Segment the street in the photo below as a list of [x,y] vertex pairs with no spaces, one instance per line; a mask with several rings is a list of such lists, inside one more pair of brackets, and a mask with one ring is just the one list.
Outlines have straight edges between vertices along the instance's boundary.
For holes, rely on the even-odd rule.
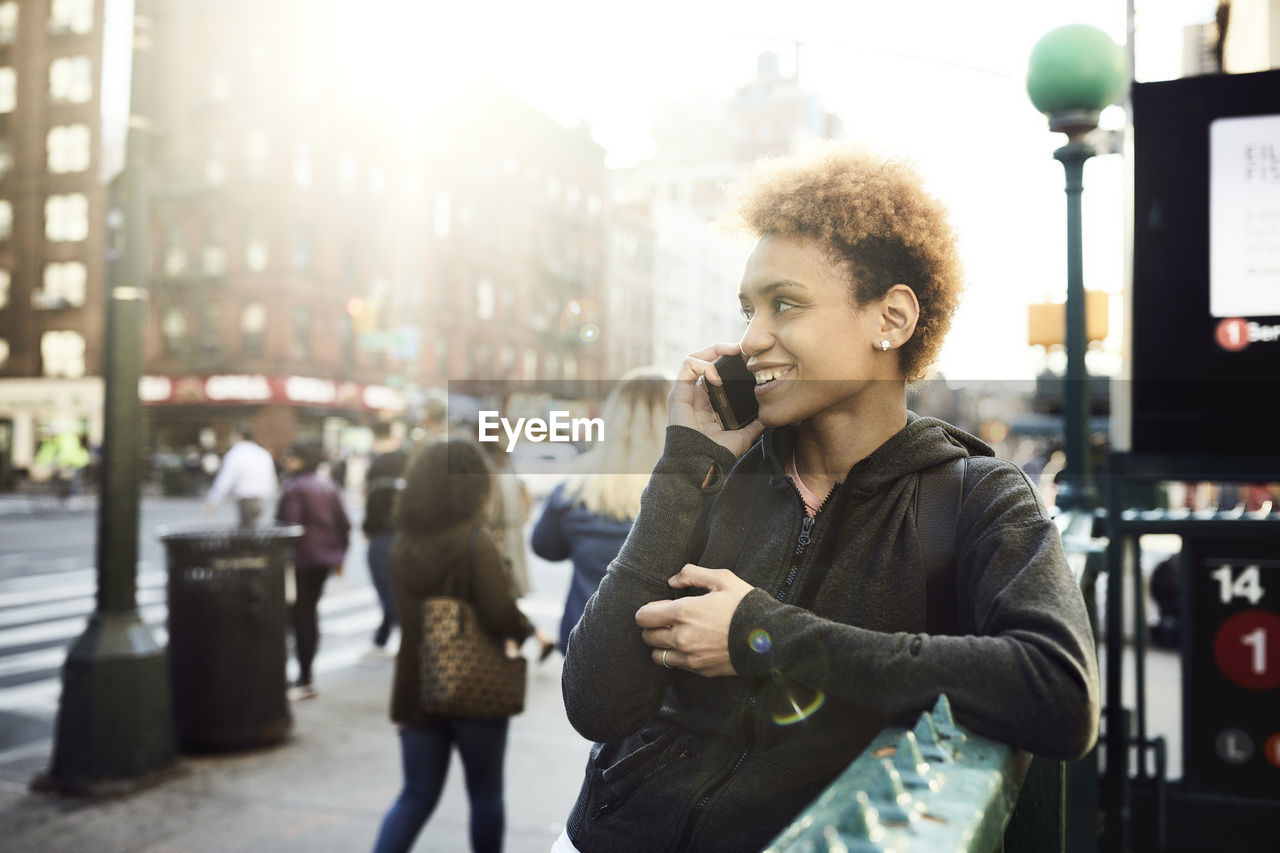
[[[240,758],[184,756],[180,764],[188,781],[162,784],[133,798],[151,823],[126,832],[118,822],[134,820],[108,801],[75,805],[81,823],[51,820],[64,806],[28,791],[31,780],[49,767],[61,687],[59,671],[69,643],[80,634],[94,605],[96,512],[92,503],[78,510],[26,506],[20,499],[0,499],[0,823],[3,836],[32,851],[85,849],[86,837],[102,850],[350,850],[368,845],[399,784],[399,751],[385,712],[392,660],[368,654],[380,611],[368,577],[364,539],[356,534],[342,576],[331,580],[321,601],[321,645],[315,668],[319,699],[293,705],[294,733],[280,747],[242,753]],[[559,689],[559,655],[542,664],[530,664],[527,712],[513,719],[507,761],[508,851],[545,851],[561,828],[576,793],[589,744],[567,725]],[[229,506],[207,516],[199,499],[146,497],[141,506],[138,604],[155,640],[166,643],[165,554],[155,532],[161,526],[233,521]],[[1181,775],[1180,717],[1178,659],[1173,653],[1150,649],[1148,660],[1149,733],[1168,738],[1170,777]],[[532,592],[520,604],[541,628],[556,633],[569,572],[568,563],[548,563],[528,554]],[[457,761],[439,807],[416,849],[447,851],[465,848],[467,803]],[[253,801],[241,827],[228,824],[226,814],[242,795]],[[1133,704],[1132,657],[1127,657],[1126,704]],[[363,508],[349,495],[348,510],[357,527]],[[241,762],[272,768],[251,779]],[[277,801],[274,786],[284,779],[289,795]],[[116,836],[110,844],[97,843],[105,826]],[[204,792],[197,804],[188,801],[190,787]]]
[[[96,513],[92,503],[78,510],[27,507],[19,499],[0,502],[0,819],[6,838],[38,842],[37,850],[83,850],[84,836],[68,825],[56,831],[39,812],[55,806],[27,791],[34,776],[48,769],[61,688],[60,669],[68,644],[81,633],[94,606]],[[333,779],[354,778],[341,827],[332,826],[332,813],[319,830],[307,823],[263,827],[255,843],[274,849],[355,849],[370,843],[380,817],[399,786],[399,760],[394,731],[385,714],[393,661],[368,653],[380,613],[365,562],[365,539],[356,533],[341,578],[331,578],[321,602],[321,644],[316,663],[317,700],[294,704],[294,733],[278,748],[245,753],[246,761],[275,761],[299,791],[308,784],[328,785],[315,798],[332,797]],[[589,745],[568,726],[559,694],[559,654],[543,664],[530,663],[527,712],[513,719],[507,760],[508,850],[545,851],[560,829],[577,790]],[[230,506],[207,516],[199,499],[145,497],[141,506],[138,604],[155,640],[166,643],[165,554],[154,532],[161,526],[233,521]],[[550,564],[529,554],[531,592],[520,605],[540,628],[556,634],[569,572],[568,563]],[[448,851],[465,847],[467,805],[458,762],[454,762],[444,797],[417,849]],[[159,827],[97,849],[225,849],[231,834],[210,837],[201,810],[191,806],[186,829]],[[336,722],[347,745],[321,754],[320,766],[295,768],[308,740],[329,735]],[[181,774],[237,775],[216,758],[183,757]],[[142,803],[182,797],[181,786],[163,784],[134,798]],[[348,512],[357,528],[363,512],[358,498],[348,497]],[[351,766],[350,751],[360,754],[359,766]],[[328,836],[321,846],[309,831]]]
[[[86,617],[94,609],[96,513],[92,502],[77,510],[41,507],[35,512],[10,512],[0,517],[0,767],[14,750],[27,751],[50,738],[61,688],[59,672],[68,644],[83,631]],[[364,541],[361,537],[350,550],[345,575],[330,580],[321,607],[323,643],[317,662],[318,675],[352,664],[368,649],[370,636],[380,617],[364,558]],[[232,521],[229,506],[207,515],[198,499],[146,498],[141,507],[138,574],[138,603],[144,620],[159,644],[166,644],[165,554],[154,532],[162,526]],[[361,510],[356,506],[351,513],[358,525]]]

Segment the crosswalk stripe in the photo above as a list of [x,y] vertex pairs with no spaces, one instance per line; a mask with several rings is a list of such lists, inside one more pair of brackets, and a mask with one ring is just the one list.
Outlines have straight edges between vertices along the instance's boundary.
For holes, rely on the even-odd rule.
[[[49,671],[50,677],[14,687],[0,689],[0,710],[11,711],[56,707],[61,692],[61,678],[58,673],[66,657],[68,644],[84,630],[87,619],[86,615],[80,618],[56,619],[19,629],[0,630],[0,677]],[[320,604],[322,646],[315,663],[315,671],[319,674],[359,663],[369,648],[372,632],[381,620],[381,611],[372,587],[338,587],[322,597]],[[163,603],[142,607],[141,614],[155,642],[162,646],[167,645],[166,608]],[[4,656],[3,649],[28,643],[63,639],[64,645]],[[296,664],[291,657],[290,667],[295,668]]]
[[[0,628],[10,626],[30,623],[68,616],[84,616],[93,611],[95,603],[93,596],[77,595],[76,597],[6,609],[0,609]],[[137,600],[140,605],[148,605],[165,601],[165,593],[164,589],[144,588],[138,591]]]
[[[0,582],[0,609],[57,600],[61,598],[95,594],[97,587],[96,576],[67,583],[44,585],[33,589],[5,590],[6,584]],[[167,584],[167,574],[163,572],[143,572],[138,575],[137,584],[140,589],[155,588],[164,588]]]

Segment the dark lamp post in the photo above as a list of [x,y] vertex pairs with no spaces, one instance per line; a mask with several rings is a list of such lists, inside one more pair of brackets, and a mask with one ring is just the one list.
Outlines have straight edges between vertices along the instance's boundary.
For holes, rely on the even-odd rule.
[[1067,365],[1064,387],[1064,403],[1066,467],[1056,503],[1061,510],[1086,509],[1097,503],[1088,476],[1087,456],[1089,452],[1087,373],[1085,366],[1086,330],[1082,259],[1081,199],[1084,163],[1097,152],[1082,138],[1096,128],[1100,111],[1115,100],[1123,90],[1127,77],[1124,53],[1104,32],[1088,25],[1067,25],[1048,32],[1031,50],[1026,89],[1034,106],[1048,117],[1050,131],[1067,133],[1068,143],[1053,154],[1064,165],[1067,202],[1067,267],[1068,277],[1065,336]]
[[[1128,77],[1123,51],[1102,31],[1085,25],[1068,25],[1049,32],[1032,48],[1026,86],[1033,105],[1048,118],[1050,131],[1066,133],[1069,141],[1053,155],[1064,166],[1067,203],[1067,286],[1065,336],[1067,364],[1064,386],[1064,419],[1066,465],[1057,498],[1064,550],[1086,560],[1092,548],[1093,507],[1098,503],[1089,476],[1089,448],[1085,294],[1083,286],[1081,204],[1084,164],[1096,152],[1083,138],[1097,127],[1099,112],[1121,95]],[[1122,701],[1120,666],[1107,669],[1106,749],[1107,769],[1100,801],[1106,804],[1106,838],[1122,840],[1118,849],[1128,849],[1123,842],[1127,773],[1114,770],[1126,767],[1127,725]],[[1086,846],[1096,845],[1097,821],[1089,817],[1098,801],[1096,756],[1068,769],[1069,796],[1080,800],[1067,810],[1067,835],[1081,838]],[[1122,573],[1112,571],[1107,578],[1107,642],[1120,637],[1122,630],[1119,602],[1123,600]]]

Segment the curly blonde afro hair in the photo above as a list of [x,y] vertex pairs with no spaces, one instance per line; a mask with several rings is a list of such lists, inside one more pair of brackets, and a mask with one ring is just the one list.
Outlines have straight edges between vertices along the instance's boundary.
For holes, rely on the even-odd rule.
[[920,175],[906,162],[844,145],[827,145],[808,158],[763,159],[738,186],[730,189],[731,216],[754,237],[791,236],[817,241],[848,273],[853,304],[858,307],[881,298],[894,284],[905,284],[913,290],[921,307],[915,334],[899,349],[900,364],[907,380],[920,379],[936,358],[949,327],[963,287],[962,270],[946,208],[924,189]]

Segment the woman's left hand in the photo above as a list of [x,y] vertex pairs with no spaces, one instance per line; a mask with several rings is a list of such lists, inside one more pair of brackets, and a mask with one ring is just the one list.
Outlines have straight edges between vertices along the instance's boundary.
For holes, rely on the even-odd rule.
[[668,584],[676,589],[699,588],[707,590],[706,594],[651,602],[640,608],[635,617],[645,643],[653,649],[651,656],[654,663],[671,668],[680,668],[707,677],[737,674],[731,663],[728,647],[729,628],[733,615],[742,599],[754,588],[729,570],[718,570],[687,563],[678,574],[669,579]]

